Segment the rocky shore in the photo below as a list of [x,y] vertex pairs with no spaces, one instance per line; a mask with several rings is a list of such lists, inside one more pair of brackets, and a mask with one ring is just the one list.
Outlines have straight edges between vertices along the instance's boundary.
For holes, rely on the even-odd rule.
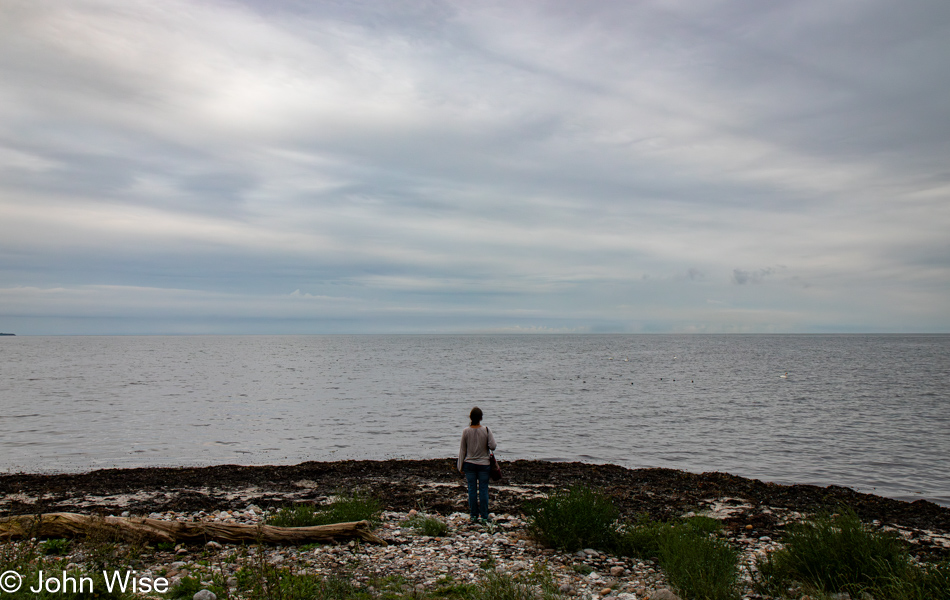
[[[743,561],[752,568],[758,555],[775,548],[787,524],[824,509],[851,506],[863,520],[900,531],[920,559],[935,560],[950,556],[950,509],[922,500],[910,503],[855,492],[842,487],[784,486],[718,473],[695,474],[665,469],[632,470],[612,465],[518,461],[505,464],[505,480],[492,488],[493,525],[473,527],[467,520],[465,483],[454,471],[454,460],[418,460],[311,462],[289,466],[128,469],[52,475],[20,474],[0,476],[0,516],[60,511],[100,514],[145,516],[173,520],[214,520],[239,523],[260,523],[269,511],[295,503],[323,503],[342,490],[365,489],[381,499],[386,509],[378,532],[389,544],[384,546],[354,543],[303,548],[283,547],[181,547],[144,555],[142,570],[171,579],[192,576],[208,583],[214,578],[235,584],[239,565],[255,560],[319,574],[343,574],[356,584],[368,588],[386,581],[406,591],[430,591],[453,582],[470,582],[488,567],[515,574],[545,568],[565,595],[585,597],[649,598],[667,585],[661,570],[649,561],[604,555],[593,549],[570,555],[539,547],[526,535],[522,508],[524,503],[575,484],[585,484],[607,492],[628,519],[644,513],[661,520],[692,513],[709,515],[723,521],[728,538],[743,552]],[[443,537],[424,537],[407,525],[406,520],[415,513],[437,516],[449,526]],[[82,552],[62,558],[65,563],[83,564]]]

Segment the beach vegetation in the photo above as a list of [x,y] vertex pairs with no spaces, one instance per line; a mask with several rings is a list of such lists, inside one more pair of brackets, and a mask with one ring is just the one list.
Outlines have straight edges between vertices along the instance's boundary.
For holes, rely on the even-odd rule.
[[468,596],[469,600],[554,600],[560,597],[552,575],[545,565],[539,563],[532,571],[524,574],[513,575],[492,570],[484,572]]
[[[438,599],[479,600],[554,600],[559,597],[553,576],[543,563],[530,571],[515,575],[487,570],[473,583],[460,582],[447,575],[441,577],[426,589],[418,588],[405,577],[393,576],[367,581],[364,585],[358,584],[344,573],[326,577],[315,574],[297,572],[289,568],[280,568],[262,561],[258,561],[239,570],[237,574],[238,584],[237,588],[241,597],[250,600],[367,600],[374,598],[386,600]],[[368,589],[369,585],[375,589],[371,593]],[[192,592],[193,584],[187,589]]]
[[420,514],[416,514],[404,521],[404,525],[408,526],[420,535],[432,537],[444,537],[448,532],[448,525],[443,521],[435,517],[427,516]]
[[467,600],[476,592],[476,584],[457,581],[450,575],[444,575],[437,580],[434,588],[430,594],[436,598]]
[[607,494],[585,487],[575,487],[565,492],[559,492],[527,508],[529,532],[541,543],[565,551],[574,551],[587,547],[658,561],[671,584],[689,598],[702,598],[710,600],[734,600],[739,598],[739,552],[727,541],[718,536],[723,526],[717,519],[699,516],[668,522],[657,522],[643,516],[632,524],[618,521],[619,511]]
[[679,523],[661,529],[658,560],[670,583],[688,598],[701,598],[709,600],[736,600],[740,597],[739,574],[739,551],[724,539],[698,531],[688,523]]
[[237,572],[238,588],[247,600],[321,600],[338,599],[343,600],[369,598],[368,594],[344,578],[335,576],[325,577],[308,573],[300,573],[288,568],[279,568],[261,561],[252,567],[244,568]]
[[577,573],[585,576],[590,574],[594,569],[590,566],[584,563],[577,563],[572,565],[572,570]]
[[227,588],[219,582],[213,582],[212,585],[207,587],[202,584],[199,578],[192,576],[181,577],[178,583],[167,592],[167,597],[175,599],[189,599],[193,598],[195,594],[203,589],[207,589],[220,598],[226,597]]
[[740,597],[739,570],[739,552],[726,540],[718,536],[723,526],[715,519],[700,516],[665,522],[654,521],[644,516],[633,523],[625,524],[618,529],[614,550],[619,554],[657,561],[666,574],[668,581],[687,598],[701,598],[711,600],[734,600]]
[[[22,585],[16,590],[5,590],[2,594],[4,600],[24,600],[28,599],[51,600],[84,600],[94,598],[105,600],[126,600],[133,598],[131,594],[118,591],[108,591],[101,571],[85,571],[77,569],[65,570],[61,561],[47,553],[43,543],[34,538],[16,542],[11,541],[0,544],[0,573],[7,574],[11,572],[22,576]],[[61,580],[68,579],[78,582],[75,589],[66,584],[60,589],[41,587],[40,592],[34,593],[30,588],[36,586],[38,574],[42,571],[45,579]],[[13,580],[5,579],[4,584],[10,585]],[[81,579],[92,583],[79,585]]]
[[526,505],[528,531],[533,537],[546,546],[570,552],[589,547],[604,550],[611,548],[615,541],[619,512],[609,497],[603,493],[585,486],[574,486],[568,490],[557,492],[538,502]]
[[60,538],[56,538],[54,539],[48,539],[42,542],[40,548],[44,555],[66,555],[71,544],[71,540]]
[[783,539],[784,548],[770,554],[759,563],[754,583],[760,592],[780,597],[789,589],[800,589],[816,596],[845,593],[857,598],[867,595],[879,600],[899,600],[950,599],[950,567],[947,563],[919,565],[913,561],[904,543],[896,532],[882,530],[863,523],[852,509],[841,509],[838,514],[823,514],[811,520],[789,526]]
[[347,494],[342,494],[330,503],[326,505],[298,505],[281,508],[267,518],[267,525],[285,527],[305,527],[366,520],[375,526],[380,523],[382,511],[382,505],[378,499],[364,492],[355,491]]
[[703,538],[718,535],[722,529],[722,524],[719,520],[703,516],[696,516],[674,521],[654,521],[647,515],[641,515],[636,521],[624,523],[618,529],[613,548],[618,554],[654,560],[660,559],[664,538],[673,533],[686,535],[690,537]]

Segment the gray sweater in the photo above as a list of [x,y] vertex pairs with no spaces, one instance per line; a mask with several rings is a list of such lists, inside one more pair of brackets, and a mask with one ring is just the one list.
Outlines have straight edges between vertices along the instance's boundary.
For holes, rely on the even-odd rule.
[[468,427],[464,429],[462,434],[457,468],[461,470],[464,462],[479,465],[489,465],[489,449],[495,450],[496,446],[496,441],[488,428],[484,426],[479,426],[478,428]]

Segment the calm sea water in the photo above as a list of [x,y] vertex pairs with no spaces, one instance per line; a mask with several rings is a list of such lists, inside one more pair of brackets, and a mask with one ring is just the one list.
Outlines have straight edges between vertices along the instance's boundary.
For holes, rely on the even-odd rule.
[[902,499],[924,498],[950,506],[950,335],[756,335],[752,336],[600,335],[532,336],[0,337],[0,471],[74,471],[108,467],[226,464],[283,464],[314,460],[448,457],[454,455],[471,406],[479,405],[499,443],[499,457],[617,463],[629,467],[668,467],[698,472],[715,470],[784,483],[835,484]]

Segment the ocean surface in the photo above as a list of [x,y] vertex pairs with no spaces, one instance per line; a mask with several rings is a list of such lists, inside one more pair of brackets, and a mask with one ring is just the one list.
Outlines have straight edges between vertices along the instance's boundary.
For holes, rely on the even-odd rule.
[[782,483],[833,484],[906,500],[923,498],[950,506],[950,335],[365,335],[357,336],[0,337],[0,472],[69,472],[114,467],[238,464],[283,464],[319,460],[453,457],[457,452],[460,434],[472,406],[479,406],[498,441],[500,460],[521,458],[618,464],[630,467],[668,467],[696,472],[720,471]]

